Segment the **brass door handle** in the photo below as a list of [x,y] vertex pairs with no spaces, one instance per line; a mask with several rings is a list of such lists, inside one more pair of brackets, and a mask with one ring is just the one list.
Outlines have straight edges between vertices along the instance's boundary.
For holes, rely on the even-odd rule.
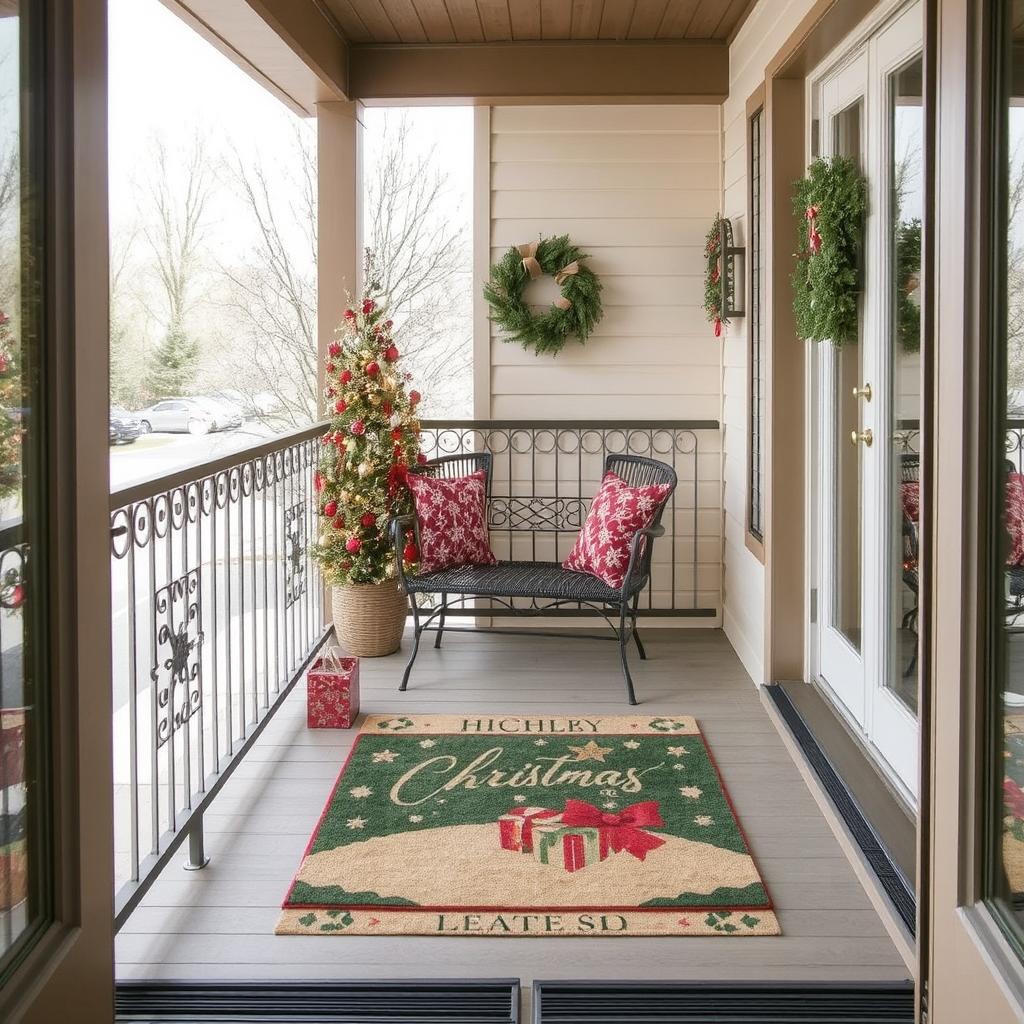
[[853,387],[852,394],[854,398],[863,398],[869,402],[872,400],[873,392],[872,387],[870,383],[865,383],[863,387]]
[[867,447],[871,447],[873,443],[873,431],[869,428],[861,432],[855,430],[851,431],[850,440],[851,438],[851,444],[855,446],[859,443],[863,443]]

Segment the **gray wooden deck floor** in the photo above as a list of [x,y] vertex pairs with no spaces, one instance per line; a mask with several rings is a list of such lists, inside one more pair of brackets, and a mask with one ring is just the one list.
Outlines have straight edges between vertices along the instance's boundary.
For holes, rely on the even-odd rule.
[[[535,978],[888,980],[908,978],[908,972],[764,710],[754,686],[720,630],[645,631],[649,662],[635,664],[635,682],[643,711],[696,715],[718,763],[779,913],[783,936],[760,938],[549,939],[276,937],[273,933],[279,907],[354,734],[347,732],[310,732],[305,729],[305,690],[301,682],[217,799],[205,820],[210,866],[198,873],[183,872],[180,858],[167,867],[116,940],[119,978],[342,978],[518,976],[527,987]],[[406,653],[362,663],[362,711],[386,713],[413,710],[425,713],[628,713],[615,649],[612,644],[547,638],[463,634],[447,637],[442,651],[423,647],[407,694],[395,690]]]

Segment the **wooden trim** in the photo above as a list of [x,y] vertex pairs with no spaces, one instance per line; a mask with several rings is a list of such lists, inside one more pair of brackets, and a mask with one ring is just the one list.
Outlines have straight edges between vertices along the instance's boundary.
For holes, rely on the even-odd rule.
[[424,45],[368,45],[350,47],[350,89],[352,97],[363,100],[476,99],[493,103],[520,102],[527,97],[548,102],[593,102],[599,97],[606,102],[682,102],[721,103],[729,91],[728,47],[722,42],[638,42],[616,41],[604,43],[535,43]]
[[737,20],[728,35],[726,40],[727,44],[731,46],[746,22],[752,12],[757,5],[757,0],[749,0],[746,7],[740,14]]
[[877,5],[880,0],[817,0],[766,68],[766,78],[803,79],[863,21]]
[[488,306],[483,296],[482,284],[489,276],[491,225],[491,109],[487,106],[477,106],[474,111],[473,228],[473,278],[475,285],[473,292],[473,367],[473,419],[489,419],[491,411],[491,326]]
[[[744,539],[746,548],[764,565],[766,556],[764,534],[759,539],[753,532],[751,526],[751,470],[752,462],[749,447],[754,428],[752,412],[753,394],[752,376],[755,321],[753,302],[754,262],[752,228],[753,222],[753,195],[754,183],[751,171],[751,123],[754,116],[761,110],[767,128],[767,116],[764,109],[766,92],[763,81],[747,99],[745,109],[745,143],[747,185],[746,218],[747,257],[745,261],[747,326],[746,415],[747,458],[746,475],[746,506],[744,512]],[[762,151],[760,167],[762,175],[761,196],[764,204],[766,178],[764,171],[766,154]],[[764,224],[762,220],[760,237],[764,238]],[[761,440],[763,453],[764,436]],[[762,344],[765,335],[762,330]]]

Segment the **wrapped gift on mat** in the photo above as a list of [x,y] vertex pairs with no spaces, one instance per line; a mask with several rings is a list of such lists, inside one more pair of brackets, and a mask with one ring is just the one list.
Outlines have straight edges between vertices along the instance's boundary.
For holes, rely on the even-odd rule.
[[548,823],[539,821],[533,828],[534,855],[541,863],[560,866],[570,873],[607,858],[609,851],[608,836],[601,828],[577,825],[567,825],[560,822]]
[[533,851],[533,828],[534,822],[558,817],[558,812],[543,807],[516,807],[498,818],[501,849],[529,853]]
[[307,672],[307,728],[351,728],[359,712],[358,658],[344,656],[339,648],[328,648]]

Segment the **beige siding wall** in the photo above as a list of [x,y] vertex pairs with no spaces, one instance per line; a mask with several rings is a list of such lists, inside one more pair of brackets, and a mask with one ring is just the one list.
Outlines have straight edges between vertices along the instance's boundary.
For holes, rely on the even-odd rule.
[[[736,318],[729,327],[723,347],[723,389],[724,543],[723,621],[727,635],[756,683],[764,681],[764,573],[762,564],[745,545],[747,489],[747,324],[745,318]],[[723,214],[731,219],[738,244],[747,245],[746,221],[748,188],[746,102],[764,80],[765,68],[813,5],[814,0],[760,0],[730,47],[730,94],[723,107],[724,135]]]
[[[491,328],[489,413],[495,419],[719,419],[721,410],[721,350],[702,314],[702,249],[705,232],[719,207],[721,192],[721,109],[715,105],[617,106],[494,107],[490,119],[490,258],[497,261],[508,246],[566,233],[591,256],[589,264],[603,279],[605,316],[586,346],[571,344],[557,358],[537,357],[505,341]],[[720,609],[722,499],[720,438],[711,431],[700,434],[697,585],[700,605]],[[693,534],[686,508],[693,509],[692,476],[680,486],[680,533]],[[549,280],[531,285],[538,303],[549,301],[556,291]]]

